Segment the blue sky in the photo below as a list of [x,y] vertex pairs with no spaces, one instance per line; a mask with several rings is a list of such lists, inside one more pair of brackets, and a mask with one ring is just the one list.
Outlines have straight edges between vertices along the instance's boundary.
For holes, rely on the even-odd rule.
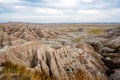
[[120,22],[120,0],[0,0],[0,22],[26,22],[43,23],[71,23],[88,22]]

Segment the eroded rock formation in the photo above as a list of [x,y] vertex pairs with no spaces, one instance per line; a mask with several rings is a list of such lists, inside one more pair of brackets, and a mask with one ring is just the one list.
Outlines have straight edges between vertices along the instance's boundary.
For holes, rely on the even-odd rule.
[[94,37],[86,39],[85,42],[86,42],[92,45],[96,51],[103,55],[105,57],[103,61],[104,61],[106,65],[109,69],[107,72],[108,76],[110,76],[109,79],[111,80],[115,80],[119,79],[120,73],[120,27],[115,27],[117,28],[110,29],[105,31],[104,35]]
[[[28,25],[17,25],[18,27],[13,26],[9,27],[10,26],[4,26],[0,27],[0,33],[1,31],[0,38],[0,42],[1,46],[0,53],[0,64],[5,63],[3,62],[9,61],[15,64],[19,64],[33,71],[37,70],[40,71],[45,71],[56,80],[61,79],[65,80],[65,79],[69,80],[70,77],[74,78],[74,73],[80,70],[84,71],[86,74],[84,75],[88,76],[94,80],[94,77],[97,77],[102,80],[107,80],[106,73],[105,75],[106,68],[104,65],[104,64],[101,59],[104,58],[96,52],[95,51],[89,44],[84,43],[80,43],[80,46],[77,48],[68,46],[70,45],[62,45],[58,48],[53,48],[46,44],[40,43],[39,38],[52,38],[56,36],[56,34],[60,34],[59,32],[55,31],[51,31],[47,29],[42,29],[35,27],[28,27]],[[2,70],[2,68],[4,67],[0,66],[0,70]],[[1,75],[0,77],[1,79]]]
[[60,34],[59,33],[58,31],[53,31],[49,30],[46,28],[42,28],[42,29],[39,27],[34,26],[30,27],[27,27],[29,26],[25,24],[17,25],[10,25],[10,26],[6,24],[7,25],[4,25],[0,26],[0,31],[6,32],[8,35],[11,35],[17,38],[22,39],[29,41],[34,40],[39,40],[41,38],[54,38],[56,34]]
[[0,31],[0,48],[2,48],[6,46],[14,46],[22,44],[26,42],[28,42],[22,39],[17,38],[13,36],[9,35],[2,31]]
[[[79,70],[83,70],[87,72],[88,74],[89,75],[94,76],[98,76],[102,78],[105,77],[105,68],[101,60],[102,56],[98,55],[89,45],[85,44],[82,45],[84,46],[76,51],[69,47],[70,46],[65,46],[59,49],[53,49],[48,46],[42,44],[38,42],[31,41],[29,42],[28,42],[18,46],[4,47],[4,48],[0,50],[0,63],[4,63],[5,61],[9,61],[13,63],[20,64],[31,69],[44,70],[48,73],[53,76],[57,79],[64,78],[68,78],[70,75],[67,74],[72,74],[74,71]],[[63,77],[64,76],[66,77]]]
[[120,27],[117,27],[117,28],[106,30],[106,31],[103,35],[89,38],[84,41],[88,43],[90,44],[95,48],[97,52],[104,53],[119,53],[120,49]]

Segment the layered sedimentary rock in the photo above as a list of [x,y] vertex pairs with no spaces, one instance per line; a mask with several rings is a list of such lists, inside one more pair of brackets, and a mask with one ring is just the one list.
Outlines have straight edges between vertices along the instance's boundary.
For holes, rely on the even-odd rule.
[[42,44],[38,42],[33,41],[29,41],[31,42],[28,42],[18,46],[4,47],[4,48],[0,50],[0,63],[4,63],[5,61],[9,61],[16,64],[20,64],[31,69],[44,70],[51,75],[54,76],[55,79],[64,79],[70,77],[70,73],[71,75],[77,70],[83,70],[87,72],[87,75],[91,76],[91,79],[94,76],[98,76],[103,80],[102,78],[105,77],[105,68],[101,60],[102,57],[95,52],[89,45],[85,44],[82,45],[82,48],[80,48],[76,51],[69,47],[70,46],[65,46],[59,49],[54,50],[56,49],[51,48],[48,46]]
[[84,41],[92,45],[96,50],[97,51],[101,53],[119,53],[120,49],[120,27],[117,27],[117,28],[106,30],[106,31],[103,35],[89,38]]
[[[95,51],[89,44],[83,43],[81,43],[80,42],[79,47],[75,48],[76,47],[69,47],[71,46],[63,43],[65,42],[60,43],[60,46],[56,48],[56,45],[55,45],[51,43],[51,45],[40,43],[42,37],[44,42],[46,40],[47,43],[47,39],[53,38],[60,34],[59,31],[53,31],[48,29],[37,27],[33,27],[35,26],[29,27],[28,25],[22,24],[24,25],[19,24],[16,24],[12,25],[6,25],[0,26],[0,45],[1,49],[0,50],[0,71],[4,68],[1,64],[8,61],[15,64],[21,65],[25,67],[30,70],[35,71],[35,70],[40,71],[44,71],[48,73],[53,79],[57,80],[61,79],[65,80],[67,79],[68,80],[72,77],[74,80],[75,73],[80,70],[85,72],[85,75],[90,77],[92,80],[96,80],[94,78],[96,77],[102,80],[107,80],[105,72],[106,70],[106,66],[105,68],[104,64],[101,59],[104,58],[96,52]],[[51,41],[53,41],[54,42],[56,40],[51,39]],[[1,77],[0,75],[0,79],[1,79],[5,76]],[[59,37],[62,36],[61,34]],[[64,38],[64,37],[65,36],[61,37]],[[1,75],[1,71],[0,73]]]
[[17,38],[13,36],[9,35],[2,31],[0,31],[0,48],[2,48],[6,46],[14,46],[22,44],[26,42],[25,40]]
[[85,42],[86,42],[92,45],[96,51],[103,55],[105,58],[103,61],[104,61],[106,65],[109,69],[107,72],[108,76],[110,76],[109,79],[111,80],[115,79],[115,80],[119,79],[120,73],[120,27],[115,27],[117,28],[110,29],[105,31],[104,35],[102,35],[86,39]]
[[36,26],[28,27],[29,26],[25,24],[21,25],[23,24],[19,25],[12,25],[8,26],[6,25],[7,26],[4,25],[0,26],[0,31],[6,32],[8,35],[11,35],[15,37],[29,41],[34,40],[39,40],[41,38],[53,38],[57,35],[55,34],[59,34],[59,32],[55,31],[48,30],[47,28],[42,28],[42,30],[39,26],[38,29]]

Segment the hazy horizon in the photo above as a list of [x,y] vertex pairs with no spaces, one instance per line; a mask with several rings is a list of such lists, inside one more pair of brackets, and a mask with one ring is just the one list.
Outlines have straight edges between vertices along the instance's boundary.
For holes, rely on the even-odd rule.
[[43,23],[39,22],[17,22],[13,21],[15,22],[0,22],[0,24],[9,23],[23,23],[28,24],[26,23],[31,24],[120,24],[120,22],[74,22],[76,23],[70,22],[60,22],[54,23],[56,22],[49,22],[51,23],[47,22],[41,22]]
[[120,0],[84,0],[11,0],[13,1],[7,0],[0,0],[0,23],[11,22],[20,22],[37,23],[119,23],[120,21],[120,15],[119,17],[120,9],[120,4],[119,6]]

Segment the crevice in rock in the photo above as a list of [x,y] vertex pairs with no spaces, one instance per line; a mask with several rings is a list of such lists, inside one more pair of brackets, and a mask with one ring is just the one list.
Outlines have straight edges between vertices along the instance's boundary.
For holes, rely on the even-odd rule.
[[45,55],[46,53],[46,64],[47,64],[49,69],[49,73],[51,77],[53,76],[51,70],[51,66],[50,65],[51,61],[51,57],[49,53],[49,52],[46,51]]
[[115,69],[120,69],[120,63],[119,62],[115,62],[112,60],[108,60],[104,58],[103,61],[108,69],[106,72],[106,73],[108,76],[108,78],[111,74],[115,74]]
[[[37,53],[36,53],[33,55],[32,62],[31,62],[31,68],[33,68],[37,66],[38,63],[38,56]],[[36,52],[36,51],[35,51]]]

